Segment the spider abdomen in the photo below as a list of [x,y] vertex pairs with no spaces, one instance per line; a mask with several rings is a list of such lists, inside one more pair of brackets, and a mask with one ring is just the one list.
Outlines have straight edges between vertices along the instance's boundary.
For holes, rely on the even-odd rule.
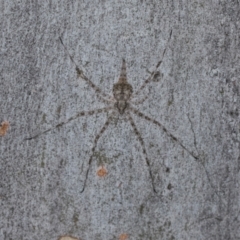
[[115,104],[115,105],[118,110],[120,114],[123,114],[125,110],[128,106],[129,105],[127,101],[117,101]]

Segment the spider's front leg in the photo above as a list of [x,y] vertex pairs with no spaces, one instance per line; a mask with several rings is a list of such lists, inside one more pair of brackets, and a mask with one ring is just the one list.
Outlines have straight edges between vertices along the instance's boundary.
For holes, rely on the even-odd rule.
[[167,44],[163,52],[161,59],[157,64],[154,71],[151,74],[143,83],[140,87],[135,93],[134,96],[136,96],[145,88],[147,84],[151,82],[153,79],[158,73],[158,69],[160,66],[162,62],[167,49],[168,44],[170,41],[172,33],[172,29],[170,32],[170,33],[167,43]]
[[89,86],[93,88],[99,98],[100,99],[104,102],[108,102],[106,103],[112,102],[111,98],[112,97],[105,93],[98,87],[88,78],[87,78],[83,72],[78,66],[71,55],[70,54],[68,50],[64,44],[60,36],[59,39],[64,48],[68,55],[69,55],[70,59],[75,66],[78,77],[79,77],[86,81]]

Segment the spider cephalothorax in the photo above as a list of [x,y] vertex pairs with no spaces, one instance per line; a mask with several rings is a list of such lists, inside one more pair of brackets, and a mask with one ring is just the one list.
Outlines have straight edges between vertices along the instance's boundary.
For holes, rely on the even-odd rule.
[[129,105],[128,102],[133,92],[133,89],[131,85],[127,82],[126,71],[126,64],[124,59],[123,58],[122,65],[120,76],[118,81],[113,87],[113,95],[116,101],[115,105],[117,108],[120,114],[123,114],[125,110]]

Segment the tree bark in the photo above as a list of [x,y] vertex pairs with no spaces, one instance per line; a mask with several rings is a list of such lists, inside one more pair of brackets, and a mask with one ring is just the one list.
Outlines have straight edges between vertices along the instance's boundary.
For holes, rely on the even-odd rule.
[[[79,239],[84,240],[140,239],[147,240],[162,239],[233,240],[240,239],[240,204],[239,188],[240,152],[239,148],[240,132],[239,110],[240,22],[240,9],[238,1],[122,1],[58,1],[2,1],[0,20],[1,37],[0,120],[1,124],[0,133],[0,239],[9,240]],[[136,95],[131,101],[140,101],[131,113],[131,119],[127,113],[119,114],[116,107],[113,115],[112,110],[88,112],[113,105],[102,99],[113,95],[113,86],[119,78],[123,57],[126,61],[128,81]],[[142,90],[137,90],[152,73],[152,78]],[[155,70],[160,60],[162,64]],[[105,95],[101,99],[101,90]]]

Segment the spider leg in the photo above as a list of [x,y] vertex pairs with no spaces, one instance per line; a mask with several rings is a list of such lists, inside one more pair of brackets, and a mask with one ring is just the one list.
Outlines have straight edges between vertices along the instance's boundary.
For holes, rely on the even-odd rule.
[[134,105],[138,105],[143,103],[149,96],[150,95],[146,95],[145,97],[139,100],[134,100],[136,101],[132,100],[131,103],[133,103]]
[[181,143],[182,142],[178,140],[177,137],[176,137],[165,127],[159,122],[149,117],[136,109],[132,107],[128,108],[135,114],[140,117],[160,127],[170,138],[176,142],[187,152],[196,160],[199,160],[199,157],[198,157],[190,150]]
[[135,123],[134,122],[133,118],[131,117],[130,113],[128,113],[128,117],[130,121],[130,123],[142,147],[144,156],[149,170],[149,174],[152,182],[152,187],[154,192],[157,193],[156,189],[155,188],[153,177],[149,160],[147,156],[145,145],[143,138],[142,138],[140,133],[137,128]]
[[70,54],[68,50],[64,44],[61,38],[62,37],[59,37],[60,41],[68,55],[69,55],[70,59],[75,66],[78,77],[79,77],[86,81],[90,86],[91,87],[94,89],[98,97],[104,102],[109,102],[107,103],[111,102],[110,97],[108,94],[106,94],[98,87],[88,78],[84,75],[83,71],[79,68],[73,58]]
[[83,189],[79,192],[82,193],[83,193],[85,189],[87,180],[88,178],[88,176],[91,165],[93,157],[97,144],[97,143],[99,139],[102,135],[108,126],[110,122],[111,118],[111,115],[110,115],[100,131],[96,136],[94,140],[94,144],[92,148],[92,153],[89,159],[88,163],[88,167],[86,172],[85,181],[84,179]]
[[78,117],[94,115],[94,114],[104,112],[109,110],[113,108],[114,107],[104,107],[106,108],[102,108],[89,111],[84,111],[80,112],[73,116],[68,119],[68,120],[61,122],[58,124],[42,132],[31,137],[26,138],[23,140],[31,140],[36,138],[40,136],[41,135],[45,134],[50,131],[56,128],[62,127],[64,125],[68,123],[73,120],[77,119]]
[[158,73],[158,69],[160,66],[163,60],[165,53],[167,49],[168,44],[170,41],[172,33],[172,29],[170,32],[169,38],[162,55],[161,59],[157,64],[154,71],[151,74],[143,83],[139,89],[138,89],[134,95],[137,96],[141,90],[142,91],[145,88],[148,83],[152,81],[152,80]]
[[215,194],[219,197],[219,193],[215,190],[214,185],[213,185],[208,172],[206,168],[201,159],[190,150],[181,143],[182,142],[178,140],[177,137],[176,137],[159,122],[149,117],[136,109],[132,107],[129,107],[129,108],[133,113],[142,118],[160,127],[170,138],[176,142],[189,154],[199,163],[202,165],[205,172],[208,180],[210,184],[210,185],[214,190]]

